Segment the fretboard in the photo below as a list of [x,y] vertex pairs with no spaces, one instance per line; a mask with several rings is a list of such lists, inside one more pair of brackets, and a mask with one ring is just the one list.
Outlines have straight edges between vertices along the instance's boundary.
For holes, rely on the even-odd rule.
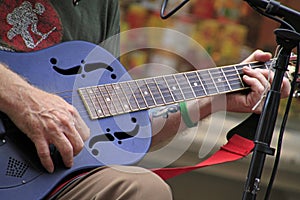
[[94,86],[79,88],[78,91],[91,119],[98,119],[152,108],[162,106],[168,105],[184,101],[205,97],[226,93],[247,89],[248,87],[242,81],[243,72],[242,70],[245,66],[253,68],[269,68],[271,61],[265,63],[261,62],[254,62],[246,64],[242,64],[226,66],[202,70],[191,71],[183,73],[174,74],[148,78]]

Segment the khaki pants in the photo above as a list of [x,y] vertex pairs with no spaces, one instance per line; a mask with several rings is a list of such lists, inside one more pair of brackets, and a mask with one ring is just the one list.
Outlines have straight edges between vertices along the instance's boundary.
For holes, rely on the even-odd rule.
[[133,200],[168,200],[172,199],[172,196],[170,188],[162,179],[155,174],[148,170],[139,167],[119,166],[113,166],[111,167],[105,167],[96,169],[92,171],[82,178],[77,180],[65,189],[56,199],[61,200]]

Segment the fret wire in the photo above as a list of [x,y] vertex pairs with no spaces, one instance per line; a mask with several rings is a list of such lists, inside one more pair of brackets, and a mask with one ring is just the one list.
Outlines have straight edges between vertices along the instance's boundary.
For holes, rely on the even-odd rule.
[[[240,71],[244,66],[250,66],[252,68],[261,68],[263,67],[267,69],[269,68],[265,66],[267,65],[266,64],[271,61],[267,61],[269,62],[261,63],[262,62],[247,63],[235,65],[232,65],[221,67],[218,68],[224,69],[231,68],[236,72],[236,71]],[[235,66],[238,69],[234,69]],[[240,74],[241,76],[241,73],[237,73]],[[198,70],[201,71],[203,70]]]
[[[175,78],[174,79],[174,75],[167,75],[169,76],[165,76],[165,80],[167,85],[168,85],[168,88],[170,88],[170,91],[174,98],[175,102],[177,102],[183,100],[183,96],[182,93],[181,88],[178,84]],[[176,83],[176,87],[175,85]]]
[[[106,109],[103,109],[104,113],[106,111],[110,114],[105,115],[108,116],[109,116],[113,114],[109,108],[109,107],[106,101],[106,97],[103,93],[101,89],[102,86],[103,88],[103,85],[99,85],[91,88],[97,89],[98,93],[100,94],[102,98],[98,99],[100,98],[98,97],[100,96],[96,95],[97,99],[102,106],[103,104]],[[103,100],[102,102],[101,99]],[[95,93],[97,94],[97,92]]]
[[[206,95],[208,95],[208,93],[206,89],[206,88],[211,89],[213,88],[209,85],[213,83],[209,83],[207,84],[207,80],[210,80],[205,78],[202,80],[198,73],[204,70],[198,70],[200,71],[196,71],[196,75],[197,75],[202,87],[203,87],[203,89]],[[236,83],[236,84],[240,84],[241,83],[240,79],[241,80],[239,76],[238,79],[234,79],[236,78],[230,80],[229,78],[225,76],[227,78],[224,81],[225,85],[227,81],[227,83],[228,87],[232,87],[232,85],[233,84],[228,84],[228,82],[233,81],[235,80],[239,82],[240,83]],[[231,69],[230,69],[231,72],[235,72],[235,78],[236,76],[236,72],[237,70],[233,67],[235,66],[226,66],[228,67],[224,67],[222,68],[227,69],[230,67]],[[206,81],[206,83],[204,86],[203,80]],[[230,77],[233,77],[233,75],[230,75]],[[234,70],[231,70],[232,68]],[[229,70],[227,70],[227,71],[228,72]],[[204,71],[206,71],[205,69]],[[230,88],[232,89],[234,88]],[[224,71],[223,72],[224,74]]]
[[239,73],[239,71],[236,67],[235,65],[234,68],[236,71],[239,79],[242,86],[243,87],[245,87],[240,75],[242,73]]
[[[145,105],[149,106],[149,97],[151,97],[155,105],[159,105],[157,98],[161,100],[160,104],[169,104],[171,99],[175,102],[178,100],[179,90],[185,100],[185,95],[189,95],[193,94],[197,97],[198,88],[192,85],[197,86],[198,80],[206,96],[211,93],[206,90],[216,90],[220,93],[219,85],[223,87],[227,87],[231,90],[245,88],[242,78],[243,73],[241,69],[245,66],[253,68],[263,67],[267,69],[269,68],[268,63],[264,63],[252,63],[228,66],[223,67],[218,70],[213,69],[209,71],[205,70],[201,70],[193,72],[187,72],[180,76],[171,75],[179,87],[177,91],[175,85],[172,91],[171,88],[171,79],[166,79],[171,76],[162,77],[155,79],[156,78],[141,80],[144,82],[143,87],[134,87],[136,93],[140,96],[136,96],[132,89],[133,85],[128,82],[124,84],[129,89],[126,93],[122,84],[110,84],[102,86],[96,86],[83,88],[79,88],[78,90],[92,118],[96,117],[100,118],[104,116],[111,115],[115,112],[121,112],[137,110],[141,109],[140,100],[144,100]],[[137,107],[133,109],[133,105],[129,99],[128,93],[133,101]],[[179,83],[177,77],[186,79]],[[128,103],[127,107],[122,103],[124,100]],[[143,93],[142,88],[144,88],[148,93]],[[131,82],[137,85],[142,82]],[[218,78],[218,83],[213,79],[211,78]],[[108,98],[111,103],[108,107]],[[120,90],[115,86],[119,85]],[[200,75],[201,71],[204,75]],[[221,85],[223,84],[227,84],[227,86]],[[114,109],[115,110],[110,110],[109,108]]]
[[268,69],[270,68],[265,65],[268,65],[269,62],[271,65],[272,60],[269,61],[265,62],[258,62],[252,63],[248,63],[249,67],[253,69],[258,68],[260,68],[265,67],[262,69]]
[[120,97],[118,93],[119,89],[119,86],[114,83],[112,84],[110,84],[112,89],[112,91],[115,95],[115,96],[117,99],[119,103],[120,108],[121,106],[122,111],[118,113],[121,113],[126,112],[124,107],[123,102]]
[[113,101],[110,96],[106,88],[106,85],[102,85],[97,87],[99,88],[101,93],[103,94],[105,103],[106,103],[107,107],[109,110],[109,111],[112,115],[117,113],[117,112],[114,106]]
[[[235,70],[235,66],[227,66],[222,68],[220,69],[222,69],[222,73],[224,73],[224,72],[223,68],[225,69],[230,67],[230,68],[234,69],[229,71],[233,72],[235,72],[235,75],[239,76],[238,77],[238,79],[230,79],[233,80],[239,80],[240,83],[241,81],[241,77],[239,75],[242,73],[236,73],[236,72],[240,70],[236,69]],[[202,83],[203,89],[205,89],[204,85],[198,73],[196,73],[201,83]],[[228,82],[227,83],[231,80],[227,78],[229,77],[227,76],[224,77],[226,78],[224,82],[224,83]],[[243,64],[238,66],[240,67],[241,68],[247,64]],[[201,70],[197,71],[199,72],[203,71]],[[209,87],[209,85],[205,85],[208,87]],[[206,80],[210,80],[208,79],[203,79]],[[258,66],[262,66],[264,65],[260,65]],[[256,63],[255,63],[256,65],[258,64]],[[230,84],[227,85],[230,86]],[[231,77],[233,76],[232,74]],[[230,70],[228,70],[226,70],[228,71]]]
[[236,68],[240,70],[245,66],[247,66],[253,69],[257,68],[261,68],[265,67],[263,68],[268,69],[268,67],[266,67],[266,64],[270,63],[268,62],[272,62],[272,61],[269,61],[265,62],[261,62],[245,63],[241,63],[241,64],[226,66],[222,68],[225,68],[235,66]]
[[130,95],[129,101],[131,105],[131,103],[130,99],[133,99],[137,108],[135,109],[140,110],[140,106],[137,99],[136,98],[129,84],[129,81],[128,81],[124,82],[124,83],[128,89],[128,90],[124,90],[126,94],[127,95],[126,91],[127,91],[129,90],[130,92],[129,96]]
[[197,71],[194,72],[195,82],[197,82],[193,84],[195,85],[196,83],[197,87],[195,87],[196,91],[195,89],[196,92],[195,93],[197,92],[199,96],[206,96],[207,94],[204,86],[203,85],[202,81],[201,81]]
[[[148,87],[151,92],[154,99],[156,103],[156,105],[165,105],[164,100],[160,91],[158,87],[157,88],[157,84],[153,78],[147,78],[149,79],[145,79],[145,81]],[[157,89],[155,89],[151,86],[153,86]]]
[[200,77],[207,92],[207,89],[210,89],[210,85],[212,85],[214,84],[208,81],[211,79],[207,79],[204,75],[205,75],[203,71],[201,74],[199,74]]
[[[157,83],[157,85],[162,94],[165,104],[166,105],[174,102],[174,101],[171,94],[169,89],[166,87],[166,83],[164,77],[165,76],[158,76],[160,77],[156,77],[155,80]],[[161,84],[157,81],[160,80],[161,80]]]
[[175,81],[181,93],[181,95],[183,99],[184,100],[185,100],[184,95],[182,89],[179,84],[177,80],[175,75],[173,73],[173,78]]
[[[146,85],[145,84],[145,83],[143,79],[139,79],[141,80],[136,80],[135,82],[139,90],[142,97],[145,102],[147,108],[153,107],[153,104],[155,104],[154,101],[153,97],[152,99],[150,99],[146,98],[150,95],[147,95],[150,93]],[[154,103],[151,105],[149,104]],[[147,89],[148,91],[146,91]]]
[[[122,107],[124,111],[124,113],[131,111],[133,109],[130,109],[130,106],[128,100],[121,87],[119,83],[115,83],[117,84],[112,84],[112,86],[119,100],[119,102],[121,102]],[[128,104],[124,104],[124,100],[123,102],[124,98],[125,100],[127,103]],[[119,96],[122,95],[122,98]]]
[[241,82],[240,76],[241,75],[237,74],[237,69],[236,71],[235,66],[231,66],[229,67],[223,68],[223,72],[224,72],[226,76],[230,86],[232,89],[232,90],[236,89],[240,89],[242,87]]
[[131,91],[135,99],[136,99],[137,105],[139,108],[140,110],[141,108],[141,103],[139,101],[140,97],[139,100],[136,93],[136,90],[132,90],[134,89],[131,87],[130,83],[135,83],[133,81],[129,81],[127,82],[126,82],[129,87],[129,88]]
[[115,101],[111,95],[111,93],[108,89],[107,86],[108,88],[109,84],[105,84],[104,87],[107,94],[110,100],[109,101],[112,108],[113,106],[113,111],[114,109],[115,113],[119,113],[117,109],[117,107],[115,103]]
[[223,75],[226,81],[228,86],[229,86],[230,90],[232,90],[232,89],[231,85],[230,85],[226,75],[225,74],[223,68],[220,68]]
[[211,77],[213,77],[215,81],[214,82],[217,88],[219,93],[224,92],[230,90],[230,88],[226,80],[226,78],[222,72],[222,68],[214,68],[210,70]]
[[[190,72],[184,73],[184,76],[188,84],[188,88],[190,88],[192,93],[194,97],[198,97],[197,96],[195,92],[195,90],[193,86],[193,85],[196,85],[194,84],[198,85],[197,84],[194,79],[193,74],[195,72],[191,71]],[[193,84],[192,86],[192,82]]]
[[[100,117],[99,114],[99,113],[95,104],[92,97],[91,96],[90,92],[88,91],[91,91],[94,95],[94,91],[93,93],[92,89],[88,88],[85,88],[85,92],[87,95],[90,101],[89,101],[93,106],[94,109],[93,110],[95,111],[95,115],[99,117]],[[89,107],[89,111],[92,112],[92,110],[90,106],[91,106],[87,101],[86,103],[90,105],[86,105]],[[103,113],[102,110],[101,112]]]
[[159,92],[161,96],[163,101],[164,101],[164,105],[166,105],[166,101],[160,88],[159,87],[159,86],[155,78],[153,78],[153,80],[155,83],[156,87],[157,87]]
[[[96,91],[92,88],[95,88],[95,86],[93,87],[88,88],[91,90],[89,91],[93,93],[95,98],[94,98],[98,103],[98,104],[101,109],[102,110],[98,110],[98,107],[96,106],[94,101],[92,102],[95,107],[96,113],[99,113],[101,111],[105,117],[106,116],[108,115],[104,112],[107,111],[102,106],[101,102],[98,98],[97,93],[94,92]],[[110,114],[111,113],[107,114],[110,115]],[[91,94],[90,92],[89,95]]]
[[193,92],[186,77],[184,73],[178,73],[180,74],[176,74],[175,76],[182,90],[184,98],[184,100],[187,100],[196,97],[193,94]]
[[112,85],[113,84],[106,84],[105,87],[110,97],[115,108],[118,114],[119,113],[123,113],[124,111],[123,106],[122,108],[122,104],[117,95],[115,90]]
[[243,64],[235,65],[236,69],[238,70],[238,74],[242,75],[243,74],[242,70],[244,66],[245,68],[245,66],[250,68],[253,69],[252,65],[249,63],[245,63]]
[[205,95],[206,94],[204,89],[201,83],[197,74],[197,71],[193,71],[186,73],[186,76],[195,95],[195,97],[200,97]]
[[154,96],[148,84],[147,85],[147,81],[146,80],[148,79],[144,79],[143,81],[145,85],[146,86],[149,93],[152,99],[155,106],[157,106],[158,105],[155,98],[154,97]]
[[[170,93],[174,103],[175,102],[176,102],[174,97],[167,82],[165,78],[167,76],[163,76],[164,81],[166,84],[166,86],[169,92]],[[170,76],[169,74],[168,76]]]
[[219,92],[219,90],[210,72],[210,70],[208,70],[208,73],[211,78],[214,85],[217,91],[218,94]]
[[[240,74],[236,72],[238,71],[234,69],[234,65],[232,68],[235,70],[227,70],[224,68],[223,71],[225,69],[227,71],[225,72],[230,72],[231,74],[232,77],[234,73],[235,76],[233,77],[240,76]],[[227,76],[228,78],[228,75]]]
[[[100,104],[97,98],[95,93],[92,88],[93,87],[88,87],[90,88],[85,88],[86,92],[87,93],[94,108],[94,109],[96,116],[99,116],[100,113],[103,113],[104,116],[106,114],[103,112],[103,108],[102,107],[99,111]],[[98,101],[98,107],[96,104]]]
[[204,70],[206,71],[200,71],[203,73],[199,73],[200,78],[202,79],[203,83],[208,95],[216,94],[218,91],[216,89],[216,87],[215,87],[213,82],[212,81],[209,73],[208,70]]
[[[229,79],[227,76],[224,82],[225,84],[227,81],[227,84],[230,88],[232,85],[233,84],[228,84],[229,81],[233,81],[235,80],[240,82],[237,84],[243,83],[241,80],[240,73],[237,74],[238,78],[239,79],[233,79],[229,80]],[[201,70],[199,70],[198,73],[196,73],[199,79],[201,84],[203,87],[203,89],[207,96],[207,94],[208,94],[206,90],[206,88],[211,89],[212,89],[210,85],[208,84],[207,83],[205,88],[203,82],[199,76],[199,72],[203,71]],[[233,71],[231,70],[229,71],[235,72],[235,75],[237,71],[240,71],[234,68],[236,67],[232,65],[233,66],[227,66],[222,68],[229,68],[229,67],[233,69]],[[263,67],[263,65],[255,63],[255,65],[260,66],[258,67]],[[241,68],[246,65],[244,64],[239,65],[239,67]],[[245,86],[243,84],[242,84],[243,86],[244,88]],[[231,77],[233,76],[232,74]],[[208,79],[203,79],[206,80]],[[232,87],[231,89],[233,89]]]
[[[194,91],[192,86],[191,85],[189,80],[186,74],[188,73],[184,73],[184,77],[185,77],[192,92],[194,97],[196,97],[196,95]],[[189,73],[190,73],[190,72],[189,71]]]
[[134,80],[135,81],[131,81],[131,83],[135,84],[137,87],[138,92],[137,92],[142,98],[143,102],[140,102],[144,105],[146,105],[142,107],[144,108],[148,108],[148,104],[145,98],[144,94],[138,84],[138,81]]
[[199,80],[206,95],[208,95],[208,94],[201,79],[198,73],[200,71],[196,71],[196,74]]
[[[136,98],[133,92],[129,86],[128,81],[124,82],[121,82],[123,83],[119,85],[121,86],[123,92],[124,92],[125,95],[126,93],[126,97],[129,103],[129,105],[132,109],[133,110],[139,110],[140,108]],[[136,108],[133,108],[132,101],[130,101],[132,98],[135,103],[134,105],[136,105]],[[125,91],[123,87],[127,87],[127,91],[126,88]],[[128,94],[129,96],[131,98],[128,98]]]

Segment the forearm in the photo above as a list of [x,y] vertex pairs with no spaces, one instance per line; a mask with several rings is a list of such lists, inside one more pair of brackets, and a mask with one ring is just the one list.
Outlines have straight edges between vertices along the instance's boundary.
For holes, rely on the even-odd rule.
[[21,93],[25,93],[30,91],[33,87],[29,84],[21,77],[7,68],[4,64],[0,64],[0,83],[1,81],[0,88],[0,110],[8,114],[12,112],[17,112],[15,111],[22,112],[18,109],[20,109],[19,104],[23,102],[22,96],[25,96]]
[[[186,123],[184,122],[182,114],[180,108],[179,104],[176,104],[168,106],[162,108],[153,110],[150,115],[152,124],[152,130],[153,134],[152,141],[152,147],[157,145],[174,137],[178,133],[182,132],[184,129],[188,128]],[[187,112],[190,119],[194,124],[201,120],[205,118],[211,114],[218,111],[225,109],[226,101],[225,101],[225,96],[221,95],[217,97],[212,97],[189,101],[186,102]]]

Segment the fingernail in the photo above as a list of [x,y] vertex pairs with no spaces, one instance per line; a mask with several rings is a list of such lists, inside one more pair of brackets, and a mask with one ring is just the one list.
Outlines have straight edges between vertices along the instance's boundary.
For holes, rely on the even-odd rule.
[[73,161],[72,161],[68,162],[68,163],[67,167],[70,168],[73,166]]
[[54,167],[50,167],[52,168],[47,169],[48,172],[52,174],[54,171]]
[[243,79],[248,79],[249,77],[250,76],[244,75],[243,74]]

